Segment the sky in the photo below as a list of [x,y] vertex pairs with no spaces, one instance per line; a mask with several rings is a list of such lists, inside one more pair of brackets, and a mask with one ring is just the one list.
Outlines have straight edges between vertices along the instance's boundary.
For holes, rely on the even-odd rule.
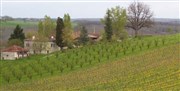
[[[47,15],[53,18],[62,17],[65,13],[69,13],[72,19],[73,18],[103,18],[106,12],[107,8],[118,6],[125,8],[127,8],[130,3],[134,2],[134,0],[109,0],[77,0],[69,0],[71,1],[65,0],[40,0],[42,1],[34,0],[1,0],[1,16],[7,15],[16,18],[42,18],[46,15]],[[154,14],[154,17],[157,18],[179,18],[180,20],[180,1],[178,0],[137,0],[142,2],[142,1],[150,7]]]

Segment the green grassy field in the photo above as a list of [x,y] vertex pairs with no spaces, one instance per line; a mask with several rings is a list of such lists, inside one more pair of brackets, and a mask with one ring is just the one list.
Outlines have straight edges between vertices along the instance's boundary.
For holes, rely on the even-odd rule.
[[[1,27],[5,27],[6,29],[6,27],[11,28],[15,28],[17,24],[18,25],[19,25],[23,28],[29,28],[33,27],[31,28],[38,27],[38,21],[29,21],[15,20],[11,20],[13,21],[0,22],[1,26]],[[75,22],[73,22],[72,25],[74,27],[76,27],[78,24]]]
[[[26,58],[13,61],[1,61],[0,69],[1,79],[1,89],[6,90],[18,90],[16,91],[25,90],[81,90],[112,90],[112,91],[121,89],[124,90],[142,90],[146,88],[148,89],[155,90],[168,89],[167,86],[170,89],[174,88],[175,90],[179,89],[179,69],[178,71],[179,63],[179,51],[180,33],[175,35],[160,36],[148,37],[141,39],[131,39],[121,43],[117,42],[112,42],[108,43],[102,42],[97,44],[91,45],[76,49],[67,50],[63,52],[59,52],[47,55],[37,55]],[[163,88],[159,88],[160,85]],[[148,88],[149,84],[151,86]],[[167,80],[163,79],[167,78]]]
[[37,28],[38,22],[30,21],[26,21],[26,22],[18,20],[13,20],[11,21],[1,22],[1,25],[2,27],[15,28],[18,23],[20,26],[24,28],[27,27],[35,27],[36,26]]

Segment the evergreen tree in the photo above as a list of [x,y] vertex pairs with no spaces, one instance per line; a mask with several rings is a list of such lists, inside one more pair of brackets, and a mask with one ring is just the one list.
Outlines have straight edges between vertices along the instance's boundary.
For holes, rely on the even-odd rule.
[[112,28],[112,21],[110,17],[111,17],[111,16],[109,8],[106,13],[105,21],[105,25],[104,29],[105,29],[106,38],[109,42],[112,38],[112,33],[113,35]]
[[63,45],[64,47],[63,42],[63,32],[64,26],[63,19],[59,17],[58,17],[57,21],[56,30],[56,43],[62,50]]
[[88,33],[86,28],[84,27],[86,26],[82,26],[81,32],[80,36],[79,41],[81,44],[85,44],[89,41],[88,37]]
[[13,39],[18,39],[23,42],[25,38],[25,36],[23,32],[23,30],[18,24],[14,30],[13,35],[12,33],[9,39],[9,41]]

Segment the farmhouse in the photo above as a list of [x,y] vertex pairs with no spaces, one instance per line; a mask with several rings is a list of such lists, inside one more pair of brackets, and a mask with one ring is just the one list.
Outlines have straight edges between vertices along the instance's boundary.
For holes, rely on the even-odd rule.
[[1,53],[1,59],[6,60],[14,60],[20,58],[29,56],[28,55],[28,50],[19,46],[13,45],[13,46],[3,49]]
[[[100,41],[98,40],[102,39],[99,33],[94,31],[95,32],[91,32],[87,34],[89,35],[87,37],[92,40],[95,41]],[[73,39],[77,41],[77,40],[80,36],[80,31],[77,31],[73,33]]]
[[88,38],[94,41],[96,41],[100,40],[100,35],[97,33],[88,33]]
[[25,39],[24,42],[24,48],[29,49],[29,53],[32,54],[46,54],[54,52],[60,50],[60,48],[56,45],[55,40],[56,39],[52,36],[47,40],[37,40],[39,39],[34,37],[36,36],[33,36],[32,39]]

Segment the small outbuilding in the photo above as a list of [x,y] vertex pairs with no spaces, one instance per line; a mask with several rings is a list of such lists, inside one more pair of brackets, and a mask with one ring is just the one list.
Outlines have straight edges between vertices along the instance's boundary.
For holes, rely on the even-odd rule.
[[1,59],[4,60],[13,60],[25,57],[29,56],[28,55],[28,50],[19,46],[15,45],[12,46],[7,48],[6,48],[1,51]]

